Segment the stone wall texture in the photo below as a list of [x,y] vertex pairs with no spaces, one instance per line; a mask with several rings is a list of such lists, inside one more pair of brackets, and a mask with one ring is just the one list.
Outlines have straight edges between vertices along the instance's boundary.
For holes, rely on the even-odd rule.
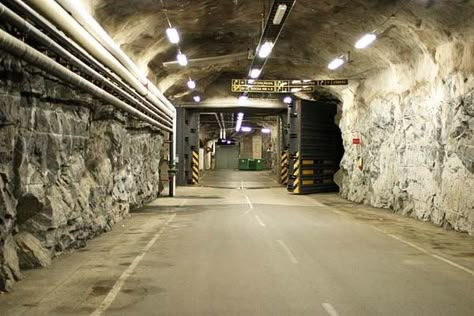
[[[396,63],[357,85],[353,85],[343,96],[343,112],[340,125],[344,137],[345,155],[341,163],[343,176],[341,195],[352,201],[369,204],[376,207],[390,208],[398,213],[415,217],[424,221],[430,221],[441,226],[474,235],[474,42],[471,38],[466,40],[452,40],[434,48],[427,49],[416,57]],[[352,145],[352,138],[361,138],[362,145]],[[358,162],[359,156],[363,161],[361,169]]]
[[85,246],[87,240],[107,231],[132,209],[158,197],[160,189],[159,171],[163,142],[162,133],[148,125],[137,121],[109,106],[31,67],[0,51],[0,290],[9,290],[15,281],[22,278],[21,269],[45,266],[56,256],[67,250]]

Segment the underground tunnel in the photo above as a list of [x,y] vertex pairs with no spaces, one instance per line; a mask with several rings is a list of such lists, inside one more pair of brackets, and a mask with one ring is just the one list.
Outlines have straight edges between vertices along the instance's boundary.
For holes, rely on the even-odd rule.
[[0,3],[0,315],[10,315],[472,315],[474,285],[474,0],[334,1],[288,0],[5,0]]

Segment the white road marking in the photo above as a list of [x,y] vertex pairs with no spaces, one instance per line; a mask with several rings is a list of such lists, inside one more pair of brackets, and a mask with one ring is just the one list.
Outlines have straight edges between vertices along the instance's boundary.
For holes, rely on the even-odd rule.
[[277,240],[277,241],[285,251],[289,257],[291,262],[295,264],[299,263],[298,262],[298,261],[286,244],[281,240]]
[[405,240],[393,234],[386,232],[386,231],[375,226],[370,225],[372,228],[390,237],[411,247],[427,255],[432,257],[452,266],[465,272],[466,272],[471,275],[474,276],[474,271],[468,268],[458,264],[448,259],[433,253],[415,244]]
[[264,223],[263,222],[258,215],[255,215],[257,221],[262,227],[266,227],[266,224]]
[[[244,188],[243,181],[242,179],[241,182],[241,186],[240,188],[246,199],[250,209],[253,209],[253,205],[248,196]],[[250,210],[245,213],[247,214]]]
[[139,264],[147,253],[159,238],[169,223],[173,220],[177,213],[171,215],[166,222],[150,241],[147,244],[143,249],[141,253],[134,259],[128,268],[124,271],[120,277],[116,282],[104,300],[93,313],[90,314],[90,316],[99,316],[103,314],[110,306],[113,302],[119,293],[126,281],[134,271]]
[[[405,240],[393,234],[388,233],[384,230],[372,225],[368,225],[378,231],[390,237],[411,247],[425,254],[441,261],[463,271],[473,276],[474,276],[474,271],[468,268],[454,262],[448,259],[433,253],[415,244]],[[327,209],[334,213],[341,215],[348,215],[345,213],[340,211],[316,201],[310,198],[313,202],[314,205],[327,207]]]
[[330,316],[339,316],[339,315],[335,308],[329,303],[323,303],[322,306],[325,310]]

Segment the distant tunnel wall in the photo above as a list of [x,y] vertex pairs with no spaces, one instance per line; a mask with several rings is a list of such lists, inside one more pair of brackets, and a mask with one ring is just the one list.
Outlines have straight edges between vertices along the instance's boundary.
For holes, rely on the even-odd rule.
[[160,191],[160,169],[163,141],[163,133],[145,123],[136,120],[110,106],[102,104],[95,99],[0,51],[0,290],[10,289],[15,280],[22,278],[19,266],[26,268],[47,265],[52,258],[68,249],[84,246],[87,240],[109,229],[133,208],[157,197]]
[[[470,40],[448,42],[412,60],[399,64],[393,64],[387,69],[353,87],[344,97],[343,113],[340,125],[344,137],[345,155],[341,164],[343,172],[342,196],[350,200],[378,207],[390,208],[396,212],[474,235],[474,43],[471,37]],[[353,144],[355,138],[361,138],[361,145]],[[359,167],[359,157],[363,159]]]

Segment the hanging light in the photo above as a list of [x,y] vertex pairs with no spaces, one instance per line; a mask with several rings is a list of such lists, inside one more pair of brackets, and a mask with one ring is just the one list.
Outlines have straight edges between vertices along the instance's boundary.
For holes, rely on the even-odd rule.
[[244,132],[251,132],[252,130],[252,128],[248,127],[241,127],[241,131]]
[[178,32],[176,28],[170,27],[171,28],[167,28],[166,33],[169,40],[172,44],[176,44],[179,43],[180,39]]
[[344,64],[344,58],[343,60],[340,56],[329,63],[328,67],[330,70],[334,70],[338,68]]
[[236,125],[236,129],[235,127],[236,132],[239,132],[241,128],[242,120],[243,122],[244,113],[240,113],[242,112],[238,113],[237,118]]
[[194,96],[193,99],[196,103],[199,103],[201,101],[201,97],[199,96]]
[[187,82],[187,86],[190,87],[188,88],[192,90],[196,88],[196,84],[195,81],[191,80],[193,79],[188,79],[190,80]]
[[258,54],[260,58],[264,58],[268,57],[271,53],[274,46],[274,44],[270,41],[266,41],[260,48]]
[[285,4],[280,4],[277,8],[273,21],[273,24],[276,25],[280,25],[287,10],[287,5]]
[[372,33],[367,33],[369,34],[366,34],[356,42],[355,47],[355,48],[359,49],[363,49],[367,47],[373,43],[377,38],[376,34]]
[[184,66],[185,66],[189,63],[188,62],[186,55],[185,55],[180,52],[180,54],[179,52],[177,56],[177,60],[179,64],[179,65]]
[[292,98],[290,96],[286,96],[283,100],[283,102],[287,104],[291,104],[292,102]]
[[238,105],[243,106],[241,105],[246,105],[248,102],[248,97],[244,95],[243,95],[239,97],[238,101]]
[[271,133],[271,130],[268,128],[264,128],[260,131],[263,133],[267,134]]
[[250,73],[250,77],[254,79],[256,79],[260,76],[261,72],[261,71],[262,70],[258,69],[255,68],[251,70]]

